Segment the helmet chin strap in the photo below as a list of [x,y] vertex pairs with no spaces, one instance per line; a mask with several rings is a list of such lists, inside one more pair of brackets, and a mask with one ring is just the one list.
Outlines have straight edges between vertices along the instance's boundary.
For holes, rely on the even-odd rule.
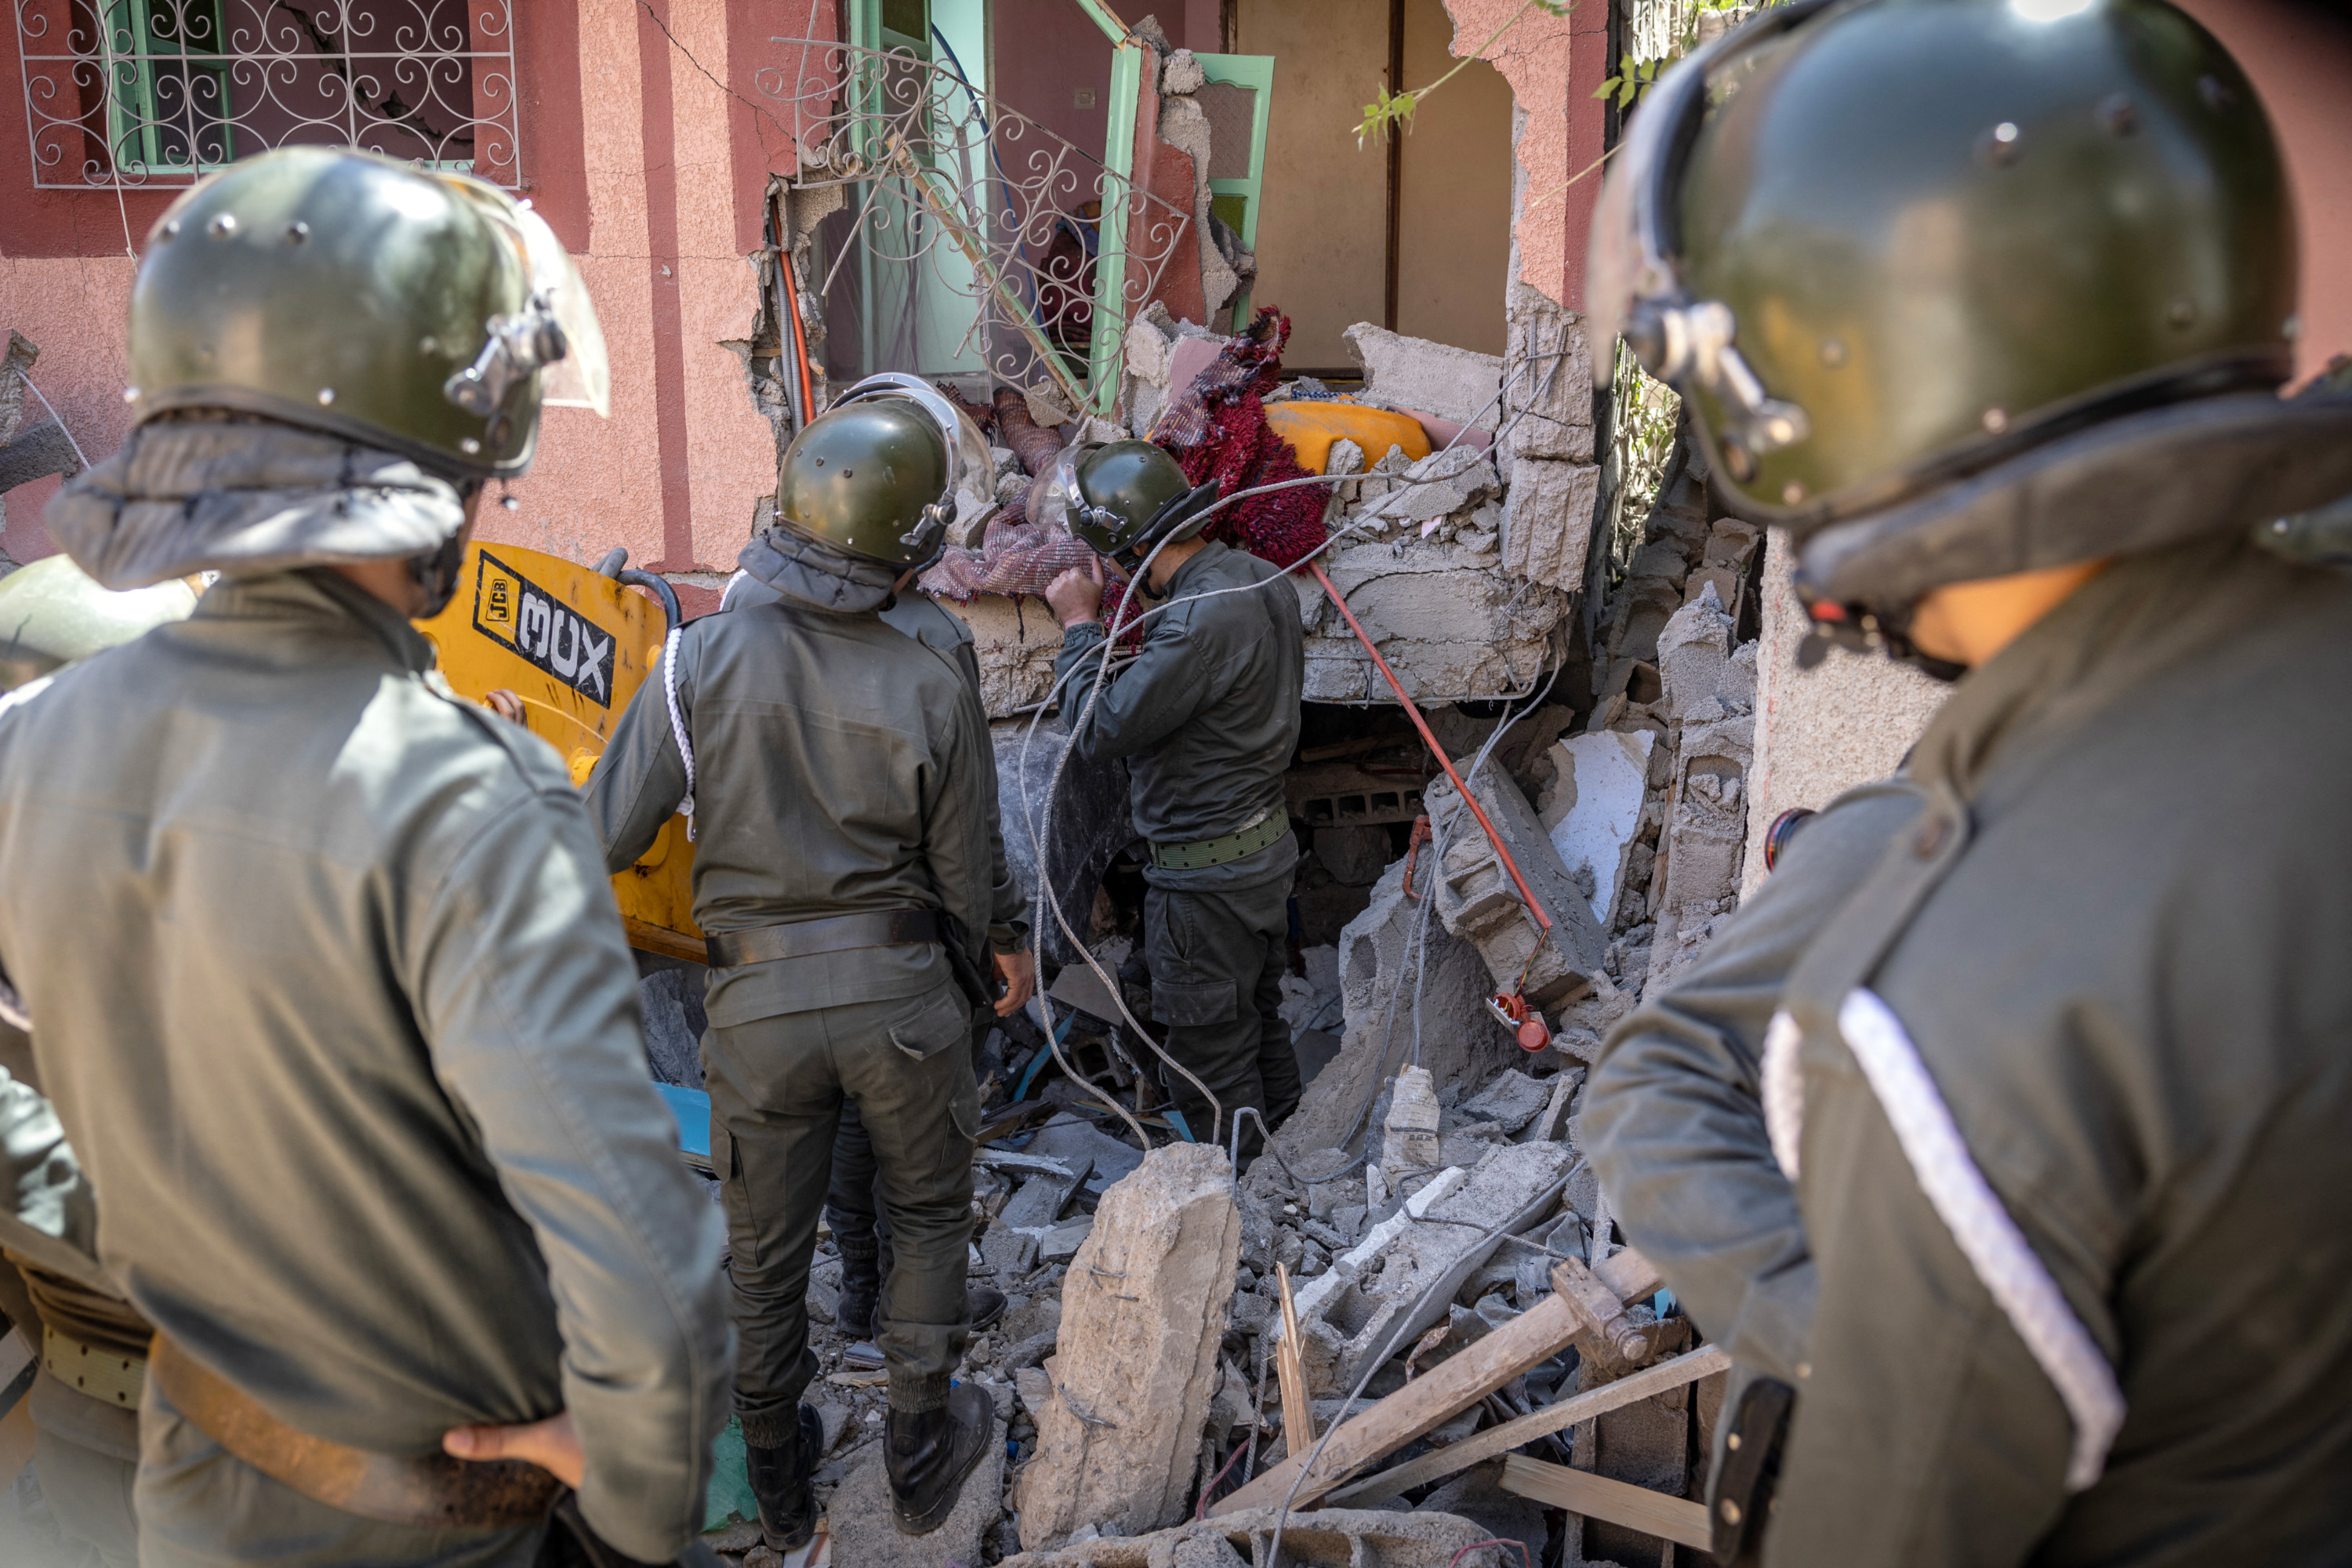
[[1916,603],[1893,613],[1860,604],[1843,604],[1814,595],[1800,572],[1796,589],[1808,616],[1809,627],[1794,656],[1799,669],[1810,670],[1820,665],[1832,647],[1858,653],[1876,652],[1907,664],[1941,681],[1955,682],[1967,673],[1967,666],[1935,658],[1921,651],[1910,637],[1910,625]]
[[446,538],[436,550],[406,557],[406,565],[410,577],[425,595],[425,604],[413,619],[429,619],[442,612],[454,597],[460,582],[466,542],[466,531],[462,528]]

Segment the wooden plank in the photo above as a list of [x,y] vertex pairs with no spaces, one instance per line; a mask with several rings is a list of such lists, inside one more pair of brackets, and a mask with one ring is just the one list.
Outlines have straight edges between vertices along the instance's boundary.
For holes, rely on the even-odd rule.
[[[1325,1442],[1313,1473],[1301,1479],[1307,1450],[1296,1451],[1211,1509],[1213,1517],[1257,1507],[1279,1507],[1287,1497],[1294,1508],[1305,1508],[1391,1452],[1437,1427],[1537,1363],[1556,1355],[1587,1330],[1568,1297],[1556,1289],[1550,1297],[1338,1427]],[[1639,1253],[1628,1247],[1592,1270],[1624,1302],[1637,1301],[1654,1292],[1660,1282],[1655,1271]]]
[[1276,1367],[1286,1446],[1292,1451],[1303,1451],[1317,1440],[1318,1434],[1301,1360],[1299,1327],[1286,1267],[1277,1261],[1276,1269],[1279,1307],[1285,1334],[1276,1348]]
[[1695,1381],[1728,1367],[1729,1356],[1718,1346],[1707,1345],[1552,1405],[1334,1491],[1328,1500],[1338,1506],[1391,1497],[1452,1474],[1557,1431]]
[[1710,1517],[1703,1505],[1619,1481],[1514,1454],[1507,1459],[1501,1484],[1502,1489],[1583,1516],[1593,1518],[1703,1551],[1712,1549]]

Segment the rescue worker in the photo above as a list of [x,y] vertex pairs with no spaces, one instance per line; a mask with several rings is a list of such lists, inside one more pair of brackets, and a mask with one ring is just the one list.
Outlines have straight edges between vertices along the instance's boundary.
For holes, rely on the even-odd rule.
[[[0,1310],[20,1328],[39,1365],[26,1400],[36,1430],[33,1468],[44,1502],[64,1535],[89,1548],[105,1568],[137,1568],[138,1533],[132,1496],[138,1464],[138,1411],[152,1328],[105,1278],[86,1235],[75,1237],[70,1268],[32,1255],[67,1243],[26,1224],[11,1204],[0,1203]],[[198,599],[194,585],[176,580],[126,593],[106,592],[64,556],[53,556],[16,570],[0,582],[0,693],[51,674],[64,665],[189,616]],[[52,1110],[37,1093],[39,1079],[27,1035],[0,1017],[0,1133],[5,1193],[22,1193],[24,1178],[37,1172],[40,1187],[59,1186],[58,1160],[73,1160]]]
[[42,1083],[106,1212],[96,1250],[109,1279],[157,1330],[141,1404],[137,1504],[142,1563],[530,1564],[553,1517],[639,1561],[697,1549],[727,1351],[717,1218],[677,1159],[674,1124],[648,1080],[630,955],[591,829],[559,759],[446,687],[415,620],[451,598],[483,483],[528,468],[543,395],[601,402],[601,341],[583,288],[543,222],[490,187],[362,153],[301,147],[244,160],[180,196],[152,230],[131,297],[128,355],[137,421],[121,452],[68,484],[47,509],[51,535],[102,586],[121,589],[218,570],[193,616],[10,692],[0,719],[0,963],[28,1021]]
[[[824,1215],[842,1259],[842,1279],[835,1317],[835,1327],[858,1345],[869,1345],[876,1331],[882,1281],[892,1258],[877,1159],[853,1100],[843,1101]],[[1001,830],[1001,811],[992,744],[989,760],[989,830],[992,888],[989,948],[1006,981],[1006,988],[986,1012],[976,1012],[976,1031],[987,1029],[989,1016],[1006,1017],[1024,1006],[1034,990],[1034,959],[1026,947],[1029,921],[1017,883],[1007,868]],[[949,658],[985,711],[972,634],[966,623],[925,595],[910,590],[895,593],[879,612],[884,622]],[[1008,1302],[1002,1290],[967,1284],[965,1321],[975,1333],[1000,1320]],[[777,602],[779,592],[740,568],[722,595],[721,610]],[[959,418],[960,439],[968,421]]]
[[[779,1551],[805,1542],[816,1523],[810,1477],[822,1444],[821,1422],[799,1398],[817,1368],[807,1341],[805,1291],[842,1106],[854,1103],[874,1151],[896,1255],[881,1300],[879,1345],[889,1371],[885,1464],[898,1530],[924,1534],[944,1521],[993,1431],[992,1402],[976,1384],[950,1384],[967,1341],[965,1280],[979,1100],[969,1052],[973,1006],[983,1001],[997,883],[989,832],[995,812],[992,750],[978,699],[950,658],[891,627],[878,612],[940,549],[964,452],[953,407],[913,378],[878,377],[857,386],[794,437],[780,468],[777,519],[739,559],[776,597],[687,624],[621,719],[584,796],[614,868],[635,863],[672,813],[684,810],[695,837],[694,917],[710,949],[702,1058],[729,1230],[739,1352],[734,1396],[765,1539]],[[995,973],[1013,984],[1023,971],[998,953]]]
[[1617,1026],[1600,1049],[1583,1121],[1612,1209],[1700,1327],[1734,1356],[1711,1500],[1718,1559],[1794,1564],[2336,1563],[2352,1558],[2352,1237],[2340,1211],[2352,1183],[2351,897],[2341,782],[2352,769],[2352,581],[2299,548],[2352,493],[2352,388],[2284,397],[2297,326],[2295,215],[2264,110],[2235,63],[2197,23],[2159,0],[2032,5],[1974,0],[1798,0],[1685,60],[1645,96],[1601,199],[1593,250],[1595,343],[1617,335],[1684,392],[1729,504],[1784,530],[1817,638],[1894,654],[1959,680],[1895,780],[1853,792],[1801,825],[1777,867],[1686,976]]
[[[1045,595],[1066,632],[1056,664],[1056,703],[1080,755],[1091,761],[1129,759],[1133,829],[1150,844],[1144,931],[1154,1020],[1166,1027],[1166,1050],[1184,1068],[1167,1084],[1194,1135],[1224,1142],[1241,1108],[1255,1108],[1265,1126],[1244,1125],[1244,1156],[1297,1107],[1302,1088],[1288,1027],[1279,1016],[1279,983],[1287,964],[1287,902],[1299,851],[1288,818],[1283,775],[1298,743],[1304,677],[1303,639],[1296,594],[1268,562],[1201,537],[1216,487],[1189,487],[1172,457],[1147,442],[1131,440],[1067,448],[1055,471],[1046,505],[1062,510],[1074,532],[1126,574],[1152,558],[1141,590],[1163,603],[1144,625],[1140,655],[1095,689],[1102,661],[1102,563],[1059,574]],[[1123,626],[1146,613],[1139,604],[1122,614]]]

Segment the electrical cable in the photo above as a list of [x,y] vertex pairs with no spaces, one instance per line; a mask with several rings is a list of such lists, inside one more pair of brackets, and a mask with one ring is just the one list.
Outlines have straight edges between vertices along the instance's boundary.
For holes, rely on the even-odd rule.
[[[1033,963],[1042,971],[1043,958],[1042,922],[1035,918],[1034,904],[1041,902],[1051,908],[1056,923],[1070,944],[1106,985],[1126,1021],[1162,1061],[1184,1076],[1213,1107],[1212,1144],[1221,1142],[1223,1106],[1197,1076],[1175,1058],[1135,1018],[1128,1005],[1122,988],[1075,931],[1062,909],[1058,891],[1050,887],[1048,876],[1049,864],[1038,822],[1041,809],[1049,816],[1079,736],[1095,708],[1108,681],[1112,656],[1124,633],[1139,628],[1153,616],[1181,603],[1189,603],[1233,593],[1255,591],[1272,578],[1187,596],[1181,600],[1171,600],[1143,612],[1130,622],[1126,614],[1132,605],[1132,595],[1124,595],[1113,616],[1114,624],[1105,629],[1093,682],[1087,690],[1086,701],[1075,721],[1067,724],[1068,738],[1056,763],[1041,805],[1032,805],[1026,787],[1026,763],[1037,726],[1043,720],[1046,707],[1039,705],[1024,736],[1016,768],[1024,800],[1024,816],[1038,869],[1038,888],[1033,902],[1032,936]],[[1139,1147],[1148,1151],[1150,1145],[1139,1124],[1127,1110],[1097,1088],[1075,1074],[1053,1034],[1051,1003],[1042,989],[1035,997],[1056,1062],[1067,1075],[1084,1083],[1117,1112],[1135,1134]],[[1217,500],[1198,515],[1204,521],[1224,508],[1252,497],[1311,484],[1338,484],[1362,478],[1359,475],[1321,475],[1310,476],[1245,489]],[[1439,452],[1452,451],[1478,418],[1499,405],[1516,376],[1522,375],[1538,361],[1565,357],[1565,349],[1552,355],[1530,356],[1499,382],[1496,394]],[[1333,531],[1327,539],[1297,561],[1277,571],[1276,577],[1286,575],[1314,563],[1316,559],[1353,534],[1373,524],[1385,524],[1386,518],[1373,518]],[[1149,583],[1150,567],[1171,540],[1164,537],[1154,545],[1128,580],[1130,584]],[[1491,438],[1498,443],[1528,411],[1523,409],[1504,422]],[[1408,489],[1439,481],[1435,478],[1418,479],[1401,475],[1396,482]],[[1423,722],[1423,734],[1443,761],[1444,755]],[[1346,615],[1346,606],[1325,577],[1325,586]],[[1497,853],[1508,855],[1496,837]],[[1486,755],[1483,750],[1473,773]],[[1400,697],[1403,696],[1401,685],[1397,688]],[[1057,689],[1068,683],[1057,682]],[[1470,800],[1465,788],[1464,797]]]
[[65,437],[85,471],[91,466],[74,437],[69,428],[50,402],[35,384],[28,371],[21,374],[26,384],[32,389]]
[[[1265,1561],[1270,1563],[1280,1563],[1280,1544],[1288,1514],[1297,1494],[1331,1437],[1348,1424],[1343,1415],[1319,1436],[1294,1478],[1290,1487],[1278,1509],[1275,1527]],[[1418,1294],[1405,1317],[1409,1320],[1417,1316],[1440,1289],[1448,1286],[1448,1279],[1441,1272]],[[1368,1364],[1341,1408],[1351,1408],[1386,1362],[1383,1357]],[[1485,1229],[1473,1247],[1509,1232],[1515,1215]],[[1586,1163],[1580,1158],[1570,1173],[1570,1179]]]

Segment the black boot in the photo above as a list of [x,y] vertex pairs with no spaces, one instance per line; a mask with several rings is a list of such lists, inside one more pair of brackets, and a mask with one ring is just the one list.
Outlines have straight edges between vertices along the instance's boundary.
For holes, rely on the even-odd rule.
[[984,1453],[994,1434],[994,1406],[990,1394],[974,1384],[951,1386],[946,1405],[921,1412],[889,1411],[887,1419],[886,1470],[892,1497],[894,1524],[902,1534],[928,1534],[945,1521],[959,1500],[962,1482]]
[[803,1546],[814,1536],[817,1515],[811,1478],[823,1446],[823,1423],[816,1410],[805,1405],[798,1406],[798,1432],[785,1446],[771,1448],[746,1444],[747,1473],[757,1504],[764,1543],[779,1553]]

